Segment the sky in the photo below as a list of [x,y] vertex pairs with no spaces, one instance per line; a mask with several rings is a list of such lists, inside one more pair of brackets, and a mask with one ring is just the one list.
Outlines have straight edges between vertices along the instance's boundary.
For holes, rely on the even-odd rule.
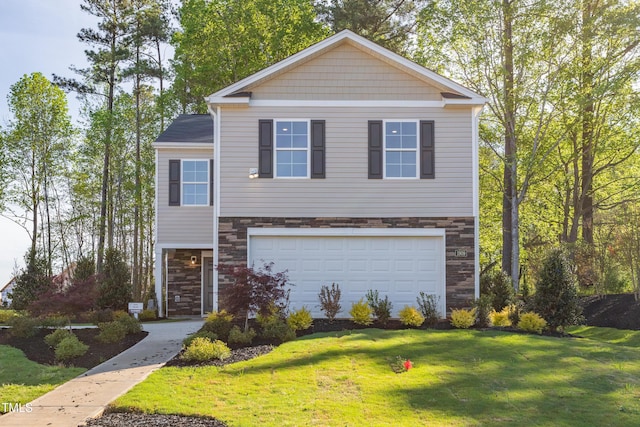
[[[86,47],[75,37],[82,27],[94,27],[98,20],[80,9],[81,0],[0,0],[0,125],[3,129],[12,118],[7,105],[7,97],[11,85],[15,84],[23,75],[38,71],[51,80],[53,74],[70,77],[74,77],[74,73],[68,69],[71,64],[81,68],[87,65],[84,52]],[[25,230],[0,215],[0,288],[11,279],[15,264],[23,266],[23,256],[29,246],[29,238]],[[69,110],[73,120],[77,122],[80,105],[73,94],[68,94]]]

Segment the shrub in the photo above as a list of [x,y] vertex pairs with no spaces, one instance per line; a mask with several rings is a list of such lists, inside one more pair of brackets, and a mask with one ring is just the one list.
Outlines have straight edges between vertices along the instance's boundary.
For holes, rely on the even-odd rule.
[[9,318],[8,324],[11,328],[11,335],[15,337],[24,338],[28,338],[34,336],[36,332],[36,329],[39,324],[38,320],[25,316]]
[[6,309],[0,309],[0,323],[7,323],[14,317],[20,316],[16,310]]
[[306,309],[306,307],[303,307],[298,310],[296,310],[290,313],[287,319],[288,324],[294,331],[303,330],[307,329],[311,327],[313,323],[313,319],[309,310]]
[[114,321],[97,324],[100,331],[96,338],[99,341],[105,343],[114,343],[122,340],[127,334],[127,327],[122,323],[118,321]]
[[480,277],[480,295],[487,295],[490,299],[490,303],[494,310],[499,312],[513,301],[514,294],[512,282],[510,276],[502,270],[496,269],[492,269],[482,273]]
[[69,330],[65,329],[56,329],[55,331],[45,336],[44,340],[49,346],[54,348],[57,347],[60,342],[65,338],[66,338],[72,334]]
[[216,334],[212,332],[208,331],[201,330],[193,334],[188,335],[183,341],[183,346],[184,348],[188,347],[192,343],[195,338],[203,338],[208,339],[212,342],[217,340],[218,338]]
[[523,311],[524,303],[523,301],[516,300],[514,303],[508,306],[509,318],[511,325],[516,325],[519,323],[520,317],[521,312]]
[[56,359],[60,361],[65,361],[77,357],[79,357],[85,354],[89,348],[89,346],[83,343],[73,334],[68,334],[70,335],[61,340],[55,349],[55,355]]
[[70,321],[69,317],[62,315],[50,315],[45,317],[40,318],[39,321],[41,326],[47,328],[57,328],[64,327],[69,325]]
[[520,317],[520,320],[517,326],[519,330],[540,334],[541,334],[543,329],[547,326],[547,323],[541,316],[534,312],[523,313]]
[[211,341],[207,338],[197,337],[191,343],[182,354],[181,358],[187,361],[199,362],[203,362],[215,359],[223,360],[231,356],[231,351],[224,342],[219,340]]
[[425,319],[423,315],[414,307],[406,306],[399,312],[400,319],[402,323],[407,326],[414,327],[419,327],[424,323]]
[[492,300],[491,296],[487,295],[482,295],[477,299],[473,301],[473,307],[476,308],[476,323],[478,327],[485,328],[490,326],[490,321],[489,314],[491,310],[492,304]]
[[391,316],[392,304],[386,295],[384,299],[380,299],[379,296],[378,291],[369,290],[366,295],[368,303],[372,310],[375,317],[381,324],[386,325],[388,321]]
[[114,320],[114,314],[113,310],[109,309],[100,309],[92,311],[89,315],[90,322],[96,325],[103,323],[110,322]]
[[24,310],[43,293],[47,291],[52,285],[52,281],[47,273],[48,269],[46,259],[41,253],[28,250],[24,257],[26,267],[19,272],[15,279],[15,284],[11,293],[12,300],[11,304],[11,308],[18,310]]
[[469,310],[465,309],[456,309],[452,310],[451,317],[451,324],[456,328],[463,329],[467,329],[474,325],[476,318],[476,308],[474,308]]
[[572,279],[567,260],[560,250],[554,250],[549,254],[540,271],[533,300],[533,311],[540,314],[547,322],[549,327],[552,331],[578,323],[581,319],[582,309],[576,286]]
[[251,344],[252,340],[255,338],[256,334],[255,330],[251,327],[248,331],[244,332],[237,326],[233,326],[229,332],[228,341],[229,344],[243,345],[247,346]]
[[357,302],[352,304],[350,312],[352,319],[356,324],[365,325],[370,325],[372,322],[371,316],[372,314],[372,310],[368,303],[366,303],[362,298]]
[[272,314],[265,316],[258,316],[257,319],[262,328],[261,335],[264,339],[276,342],[285,342],[293,340],[296,338],[295,332],[277,312],[272,312]]
[[416,299],[419,308],[424,318],[425,322],[427,326],[433,326],[437,323],[440,318],[440,315],[438,309],[439,296],[432,294],[427,294],[421,291]]
[[224,310],[217,312],[213,312],[209,314],[202,328],[203,330],[211,332],[216,334],[219,339],[226,342],[228,340],[228,336],[232,326],[233,315],[229,314]]
[[141,313],[139,313],[138,317],[141,322],[148,321],[156,320],[157,319],[157,315],[155,310],[144,309]]
[[60,278],[55,279],[47,289],[47,290],[40,294],[37,299],[30,303],[27,310],[34,315],[42,316],[57,315],[64,315],[70,317],[74,317],[79,313],[86,312],[94,308],[97,295],[97,287],[94,275],[83,281],[79,281],[75,280],[67,286],[63,287]]
[[340,289],[338,284],[332,282],[331,289],[326,285],[322,285],[319,295],[320,305],[321,309],[325,314],[329,320],[330,323],[334,321],[337,314],[341,311],[342,307],[340,303],[341,293]]
[[498,327],[508,327],[512,325],[510,318],[510,312],[509,307],[504,307],[499,313],[494,309],[489,313],[490,320],[492,325]]
[[126,313],[123,315],[117,315],[115,321],[121,324],[125,328],[126,334],[134,334],[140,332],[142,329],[140,322],[132,316]]
[[105,254],[103,272],[99,280],[98,291],[98,295],[96,303],[100,308],[125,309],[132,296],[132,288],[130,282],[130,275],[128,267],[121,252],[115,249],[108,249]]

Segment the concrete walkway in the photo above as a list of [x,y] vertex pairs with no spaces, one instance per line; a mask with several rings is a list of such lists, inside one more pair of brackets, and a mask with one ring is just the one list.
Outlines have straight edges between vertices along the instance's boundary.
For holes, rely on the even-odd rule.
[[30,408],[22,405],[22,412],[10,412],[0,417],[0,426],[7,427],[75,427],[83,423],[86,419],[99,416],[108,404],[143,380],[152,372],[162,366],[180,351],[182,341],[187,335],[196,331],[202,326],[204,320],[187,320],[170,323],[148,323],[143,325],[143,329],[149,332],[148,336],[138,343],[124,352],[60,386],[30,403]]

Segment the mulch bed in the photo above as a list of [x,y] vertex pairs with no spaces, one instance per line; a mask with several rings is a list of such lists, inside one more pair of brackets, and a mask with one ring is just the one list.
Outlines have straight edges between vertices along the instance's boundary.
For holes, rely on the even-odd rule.
[[[66,365],[90,369],[115,356],[132,346],[148,335],[148,332],[143,331],[135,334],[127,335],[121,342],[106,344],[96,340],[95,338],[100,331],[96,328],[87,328],[85,329],[74,329],[73,332],[80,341],[90,346],[86,354],[70,360]],[[11,336],[9,329],[0,329],[0,344],[7,345],[17,348],[23,351],[28,359],[41,364],[56,365],[55,354],[53,348],[49,347],[44,340],[44,337],[52,332],[52,329],[39,329],[34,337],[26,338],[20,338]]]
[[608,327],[621,329],[640,330],[640,301],[636,301],[634,294],[615,294],[617,295],[593,296],[585,297],[582,299],[584,310],[583,314],[586,320],[586,324],[590,326]]

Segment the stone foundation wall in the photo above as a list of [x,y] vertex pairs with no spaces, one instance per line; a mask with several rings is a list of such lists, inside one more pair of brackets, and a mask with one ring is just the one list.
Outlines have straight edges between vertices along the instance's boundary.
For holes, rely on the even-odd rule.
[[[167,297],[168,316],[201,316],[201,275],[202,249],[196,249],[192,250],[184,249],[176,249],[175,251],[168,254],[168,263],[167,268],[168,278]],[[196,256],[197,260],[196,264],[191,264],[191,256]],[[176,296],[179,296],[179,302],[176,302]]]
[[[446,298],[447,312],[452,308],[467,307],[474,296],[474,259],[475,255],[474,236],[474,219],[470,217],[430,218],[308,218],[222,217],[219,221],[219,263],[242,266],[247,264],[247,227],[308,228],[438,228],[446,230]],[[231,283],[227,276],[219,274],[219,294],[223,300],[225,288]]]

